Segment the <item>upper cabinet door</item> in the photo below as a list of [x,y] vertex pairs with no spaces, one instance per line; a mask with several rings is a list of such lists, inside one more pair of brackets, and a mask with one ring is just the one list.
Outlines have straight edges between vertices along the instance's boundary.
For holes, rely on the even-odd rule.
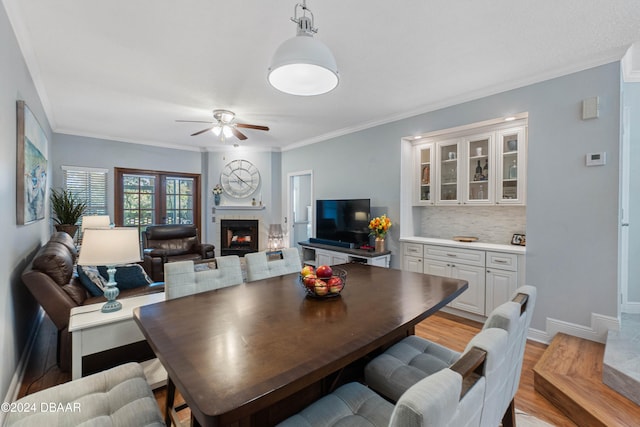
[[434,205],[435,191],[433,188],[434,174],[434,164],[435,152],[433,143],[427,143],[421,144],[415,147],[415,155],[416,161],[414,183],[415,183],[414,200],[414,205]]
[[451,140],[447,141],[441,141],[436,143],[437,181],[436,204],[441,205],[457,205],[461,204],[462,197],[459,186],[460,180],[462,174],[459,166],[462,153],[462,145],[459,140]]
[[495,185],[494,174],[495,163],[494,146],[494,133],[484,133],[465,138],[463,144],[464,154],[463,159],[465,159],[464,168],[464,204],[481,205],[493,204],[495,199],[494,196]]
[[522,126],[509,129],[500,130],[496,132],[496,154],[497,166],[496,189],[496,204],[507,204],[524,205],[526,202],[526,188],[525,183],[526,179],[526,127]]

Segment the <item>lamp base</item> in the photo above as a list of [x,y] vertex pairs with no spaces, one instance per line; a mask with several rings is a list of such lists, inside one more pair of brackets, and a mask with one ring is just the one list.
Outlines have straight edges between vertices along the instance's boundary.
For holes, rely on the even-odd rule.
[[105,313],[114,312],[119,310],[122,308],[122,304],[118,301],[114,300],[113,301],[109,301],[104,304],[101,309],[101,312]]
[[104,296],[108,299],[101,309],[101,312],[105,313],[118,311],[122,308],[122,304],[115,300],[119,294],[119,290],[116,286],[117,284],[114,279],[116,270],[114,266],[107,266],[107,270],[109,278],[106,288],[104,290]]

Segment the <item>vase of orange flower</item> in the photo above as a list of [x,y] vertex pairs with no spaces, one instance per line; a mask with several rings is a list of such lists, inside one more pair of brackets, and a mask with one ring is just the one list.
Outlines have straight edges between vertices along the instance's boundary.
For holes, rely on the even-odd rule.
[[371,236],[375,236],[375,252],[385,252],[385,238],[388,231],[392,224],[391,220],[385,214],[381,216],[371,219],[369,226]]

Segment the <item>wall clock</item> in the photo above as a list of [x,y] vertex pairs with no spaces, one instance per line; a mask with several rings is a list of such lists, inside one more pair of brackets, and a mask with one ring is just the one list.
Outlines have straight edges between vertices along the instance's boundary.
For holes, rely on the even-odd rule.
[[256,191],[260,184],[260,175],[257,167],[247,160],[239,159],[229,162],[223,169],[220,180],[223,190],[232,197],[237,198],[243,198],[247,197]]

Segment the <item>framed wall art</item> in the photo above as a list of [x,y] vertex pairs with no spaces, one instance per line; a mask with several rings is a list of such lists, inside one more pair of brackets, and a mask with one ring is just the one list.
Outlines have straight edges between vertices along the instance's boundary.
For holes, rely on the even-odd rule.
[[43,219],[45,214],[47,183],[47,167],[48,143],[46,135],[35,117],[24,101],[18,100],[17,105],[17,201],[16,205],[17,221],[19,225],[28,224]]

